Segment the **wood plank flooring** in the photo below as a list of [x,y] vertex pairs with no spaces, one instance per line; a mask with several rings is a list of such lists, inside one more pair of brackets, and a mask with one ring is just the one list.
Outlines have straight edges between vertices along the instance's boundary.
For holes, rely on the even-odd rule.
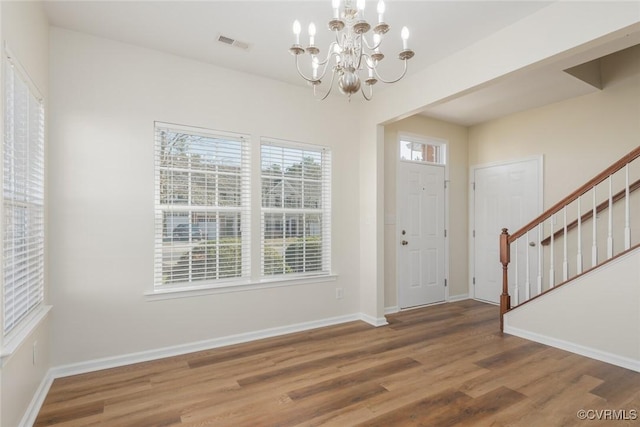
[[[640,425],[640,373],[634,372],[512,336],[499,334],[498,307],[469,300],[413,310],[388,316],[389,326],[374,328],[360,321],[238,345],[54,380],[37,420],[35,426],[234,426],[436,426],[615,426]],[[595,419],[598,410],[626,411],[616,413],[617,421],[603,419],[581,420],[576,416],[580,409],[592,410],[591,417]]]

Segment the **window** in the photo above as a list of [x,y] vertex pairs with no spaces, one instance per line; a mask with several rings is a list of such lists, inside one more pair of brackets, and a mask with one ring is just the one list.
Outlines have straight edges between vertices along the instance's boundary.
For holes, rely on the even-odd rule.
[[3,258],[3,332],[5,336],[14,330],[33,311],[42,304],[44,297],[44,110],[42,98],[16,61],[9,58],[5,71],[5,101],[3,156]]
[[244,135],[224,133],[175,125],[156,123],[155,132],[155,162],[156,184],[155,213],[155,289],[171,287],[189,287],[237,281],[250,276],[250,239],[249,226],[250,197],[249,176],[250,160],[248,139]]
[[422,138],[408,137],[401,136],[400,141],[400,159],[404,161],[410,161],[442,165],[446,164],[446,142],[433,139],[426,140]]
[[330,256],[331,248],[330,235],[331,225],[330,192],[331,159],[329,150],[325,148],[300,145],[263,139],[261,147],[262,235],[261,247],[262,251],[262,277],[278,275],[318,275],[330,273]]

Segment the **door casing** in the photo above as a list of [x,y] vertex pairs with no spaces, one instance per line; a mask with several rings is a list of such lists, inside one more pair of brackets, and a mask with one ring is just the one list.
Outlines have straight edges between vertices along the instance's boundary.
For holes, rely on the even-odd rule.
[[[444,147],[445,153],[445,157],[444,164],[440,165],[423,164],[427,167],[439,167],[444,168],[444,227],[446,234],[444,241],[443,271],[447,286],[445,286],[445,298],[443,302],[447,302],[449,299],[449,219],[449,154],[448,140],[403,132],[398,135],[396,143],[396,149],[397,151],[401,140],[406,139],[420,140],[424,142],[438,144]],[[399,220],[396,223],[396,245],[396,300],[400,309],[400,276],[399,261],[401,254],[401,237],[402,225]],[[400,208],[401,210],[399,193],[400,189],[400,169],[402,161],[397,154],[396,177],[396,218],[399,218]]]
[[[541,213],[543,209],[544,191],[544,179],[543,175],[544,169],[544,159],[543,155],[539,155],[501,162],[494,162],[472,166],[469,173],[470,180],[469,185],[469,237],[468,241],[469,253],[469,281],[468,286],[470,298],[476,299],[475,292],[475,285],[474,281],[476,274],[476,254],[475,239],[474,235],[476,226],[475,203],[476,203],[474,186],[475,182],[476,171],[480,169],[507,166],[519,163],[533,161],[537,161],[538,185],[538,193],[536,199],[537,206],[536,215]],[[498,245],[499,237],[499,233],[496,234],[496,245]],[[518,230],[508,230],[512,233]],[[495,262],[499,263],[498,258]]]

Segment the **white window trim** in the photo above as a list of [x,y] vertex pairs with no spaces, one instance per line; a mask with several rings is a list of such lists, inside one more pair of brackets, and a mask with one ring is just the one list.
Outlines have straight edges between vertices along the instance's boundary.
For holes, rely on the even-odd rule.
[[44,320],[47,316],[52,308],[52,306],[40,304],[40,306],[31,312],[12,333],[9,337],[2,342],[2,346],[0,349],[0,368],[4,367],[6,363],[15,352],[26,340]]
[[[14,353],[46,318],[53,306],[45,305],[46,297],[46,281],[43,281],[41,289],[42,298],[7,334],[0,333],[0,368],[2,368]],[[4,159],[5,111],[5,99],[6,95],[5,79],[6,67],[12,66],[17,74],[27,86],[31,94],[42,106],[43,121],[42,126],[46,129],[46,115],[44,98],[37,86],[33,81],[28,73],[10,50],[5,41],[0,68],[0,74],[2,101],[2,119],[0,123],[0,134],[2,134],[3,142],[0,146],[0,152]],[[0,297],[2,318],[0,318],[1,330],[4,331],[4,280],[2,283]],[[46,171],[43,170],[43,216],[46,211]],[[46,229],[43,229],[43,264],[46,250]],[[43,158],[46,158],[46,130],[43,136]],[[4,161],[0,165],[0,176],[4,177]],[[0,212],[0,219],[4,222],[4,207]],[[0,241],[3,241],[3,229],[0,227]],[[4,272],[3,264],[0,268],[3,278]],[[42,227],[47,227],[45,221]],[[43,272],[44,278],[47,272]]]
[[[323,218],[323,223],[327,218],[329,223],[322,226],[322,262],[328,266],[317,272],[287,273],[283,274],[265,275],[263,271],[264,258],[263,247],[263,213],[273,211],[281,212],[283,208],[262,208],[261,191],[261,184],[258,198],[260,207],[260,279],[261,283],[278,282],[298,279],[303,280],[333,276],[332,249],[332,192],[332,151],[330,147],[268,137],[261,137],[259,147],[260,154],[263,145],[300,150],[317,151],[322,153],[322,175],[321,179],[322,191],[321,195],[323,202],[319,211]],[[291,213],[300,213],[309,212],[314,209],[291,209]],[[262,178],[261,157],[258,174],[260,183]]]
[[[154,236],[154,277],[152,290],[144,295],[154,295],[171,294],[179,292],[190,292],[203,289],[217,289],[227,287],[235,287],[245,284],[250,278],[250,268],[248,261],[251,248],[251,228],[250,224],[251,208],[251,151],[249,135],[222,131],[198,127],[155,121],[153,127],[154,143],[154,193],[155,197],[154,206],[155,227]],[[242,265],[241,276],[227,279],[204,280],[200,283],[196,282],[186,282],[162,285],[158,283],[158,267],[156,259],[158,255],[157,241],[158,237],[157,232],[158,223],[161,219],[163,209],[159,202],[160,198],[160,190],[158,185],[160,173],[160,169],[155,164],[157,158],[156,147],[157,130],[161,128],[166,128],[172,130],[205,137],[228,137],[241,143],[242,157],[242,166],[250,169],[248,173],[242,172],[242,188],[247,189],[249,194],[242,194],[241,206],[232,210],[239,210],[241,214],[241,223],[242,235],[241,246],[243,255],[241,259]],[[212,211],[224,212],[225,208],[218,207],[209,209]],[[185,209],[198,210],[204,210],[199,207],[193,208],[189,205],[185,205]],[[176,211],[184,210],[182,206],[176,206]]]
[[275,288],[291,286],[296,286],[328,282],[333,282],[339,277],[333,273],[328,275],[301,276],[289,277],[278,276],[273,279],[267,279],[255,281],[248,281],[244,283],[239,283],[215,286],[205,285],[199,287],[166,289],[161,291],[149,291],[145,293],[145,300],[150,302],[167,300],[172,299],[186,298],[247,291]]
[[[331,148],[325,146],[295,142],[269,137],[254,137],[244,134],[209,130],[209,129],[163,122],[155,122],[153,131],[155,139],[156,125],[166,126],[176,130],[181,130],[194,134],[199,134],[197,130],[200,129],[203,136],[211,136],[212,132],[220,136],[228,135],[234,137],[242,135],[251,141],[250,182],[251,228],[250,232],[251,262],[251,275],[237,280],[232,279],[206,283],[174,286],[166,285],[161,288],[155,286],[155,279],[144,295],[145,301],[150,302],[256,290],[292,286],[297,286],[336,281],[339,275],[333,273],[333,264],[330,262],[329,272],[313,273],[303,273],[287,275],[262,276],[261,223],[262,206],[261,197],[261,165],[260,156],[262,143],[268,141],[273,144],[297,149],[316,150],[326,150],[331,157]],[[329,161],[329,186],[325,189],[329,203],[325,208],[330,212],[331,201],[332,173]],[[329,260],[332,254],[331,235],[331,229],[327,241]],[[158,191],[154,180],[154,189]]]

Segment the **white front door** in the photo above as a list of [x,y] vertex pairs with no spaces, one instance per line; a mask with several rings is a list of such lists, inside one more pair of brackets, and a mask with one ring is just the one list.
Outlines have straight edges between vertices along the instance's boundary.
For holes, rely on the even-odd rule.
[[420,164],[400,161],[398,165],[398,207],[397,258],[399,306],[405,308],[445,301],[445,221],[444,166]]
[[[535,218],[541,211],[540,164],[541,160],[537,158],[493,166],[476,168],[473,175],[474,187],[474,267],[473,278],[474,298],[498,304],[502,288],[502,266],[499,261],[499,238],[502,228],[508,228],[511,234]],[[518,248],[518,258],[529,257],[529,265],[537,267],[538,251],[522,245]],[[537,281],[537,268],[530,268],[529,277],[524,277],[525,271],[520,271],[518,276],[522,276],[518,281],[521,287],[520,292],[526,292],[524,288]],[[514,283],[514,269],[509,269],[509,283]],[[516,256],[514,246],[510,258],[514,260]],[[536,241],[532,240],[531,245],[538,245]]]

